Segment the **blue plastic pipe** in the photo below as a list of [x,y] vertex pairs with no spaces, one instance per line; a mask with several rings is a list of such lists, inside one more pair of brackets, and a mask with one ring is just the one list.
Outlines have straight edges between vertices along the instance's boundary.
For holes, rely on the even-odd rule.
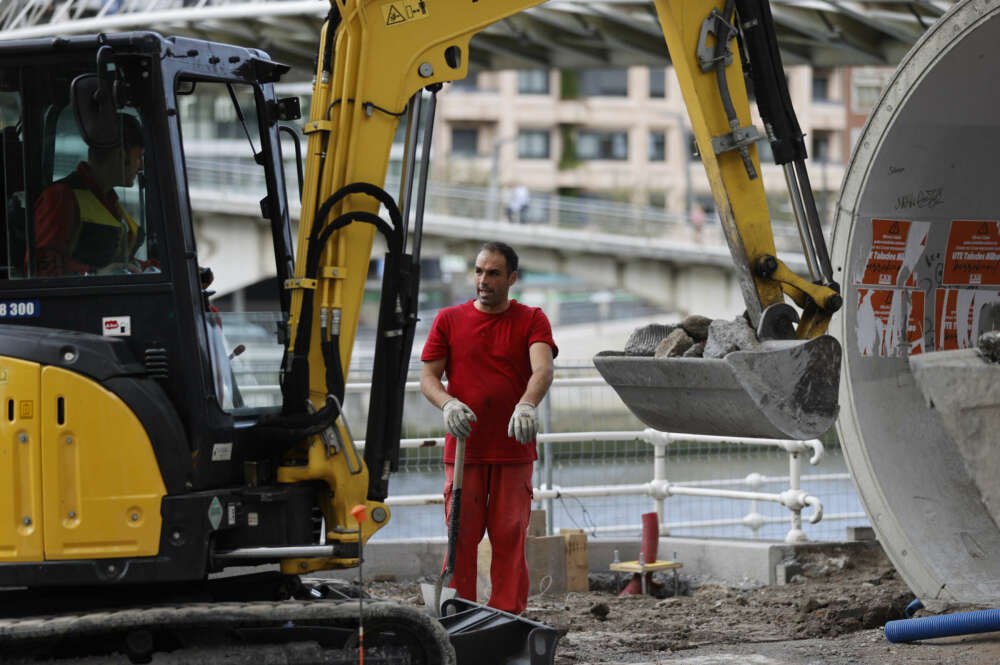
[[1000,609],[982,610],[935,616],[889,621],[885,626],[885,635],[889,642],[902,643],[934,638],[996,631],[1000,631]]

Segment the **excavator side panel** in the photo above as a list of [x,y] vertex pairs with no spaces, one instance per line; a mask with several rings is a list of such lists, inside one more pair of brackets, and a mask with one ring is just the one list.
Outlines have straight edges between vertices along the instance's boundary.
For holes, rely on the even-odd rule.
[[153,556],[159,553],[161,525],[160,503],[166,492],[151,443],[139,419],[121,399],[89,378],[60,368],[49,366],[41,370],[41,405],[38,416],[41,420],[46,559],[67,559]]
[[43,556],[41,446],[39,406],[40,402],[40,365],[3,356],[0,360],[0,394],[2,401],[0,419],[0,562],[20,562],[41,561]]

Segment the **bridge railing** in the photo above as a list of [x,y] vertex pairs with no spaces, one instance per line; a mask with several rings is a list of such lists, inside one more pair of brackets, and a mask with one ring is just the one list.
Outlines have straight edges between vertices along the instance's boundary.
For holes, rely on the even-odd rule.
[[[715,247],[726,246],[721,226],[713,215],[707,215],[700,222],[683,214],[661,208],[533,191],[523,221],[526,225],[671,241]],[[257,203],[265,191],[263,169],[250,161],[233,158],[224,159],[188,158],[187,169],[194,207],[209,203],[216,208],[229,202],[235,212],[257,209]],[[431,182],[428,187],[426,214],[485,221],[502,213],[503,206],[497,206],[495,197],[487,186]],[[801,252],[801,244],[795,224],[775,220],[773,227],[777,250],[785,252]],[[290,182],[291,213],[297,218],[299,207]],[[294,169],[290,164],[285,173],[292,175]]]

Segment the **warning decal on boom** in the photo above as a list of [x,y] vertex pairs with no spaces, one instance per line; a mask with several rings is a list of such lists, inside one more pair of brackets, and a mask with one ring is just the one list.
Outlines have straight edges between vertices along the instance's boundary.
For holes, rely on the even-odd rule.
[[412,21],[430,17],[425,2],[410,2],[403,0],[382,5],[381,10],[386,26],[400,25]]

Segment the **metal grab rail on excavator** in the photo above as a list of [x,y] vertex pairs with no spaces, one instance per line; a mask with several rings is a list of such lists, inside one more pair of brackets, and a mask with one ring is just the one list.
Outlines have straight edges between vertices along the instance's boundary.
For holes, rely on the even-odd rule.
[[[52,175],[51,138],[58,112],[71,102],[40,83],[60,69],[97,72],[98,86],[72,103],[112,117],[126,105],[143,119],[150,184],[143,205],[156,206],[154,218],[173,220],[148,238],[162,242],[159,269],[144,275],[44,279],[36,272],[31,215],[7,213],[6,230],[23,224],[24,262],[9,260],[5,300],[31,303],[32,315],[0,325],[0,362],[8,407],[1,444],[18,462],[7,470],[17,495],[1,499],[0,554],[0,586],[70,588],[73,608],[92,609],[93,588],[106,590],[101,605],[156,601],[167,583],[176,607],[127,612],[114,627],[68,621],[62,637],[91,649],[96,636],[113,635],[136,663],[160,649],[181,648],[192,623],[205,622],[240,633],[237,641],[217,649],[245,649],[244,641],[312,642],[353,654],[358,617],[346,603],[220,604],[216,613],[185,604],[208,597],[227,600],[326,597],[330,587],[299,581],[301,573],[359,566],[364,543],[388,521],[387,480],[397,463],[405,378],[416,319],[423,212],[436,94],[443,84],[467,76],[469,40],[479,29],[540,2],[441,0],[408,6],[404,15],[393,2],[334,0],[322,32],[310,117],[295,267],[278,141],[278,121],[296,118],[293,103],[275,99],[272,86],[288,69],[255,50],[143,33],[0,44],[0,86],[23,101],[26,112],[17,127],[27,211]],[[840,346],[822,333],[840,302],[803,164],[805,148],[788,99],[768,5],[760,0],[656,0],[655,4],[739,277],[749,319],[765,347],[717,361],[659,360],[598,356],[598,367],[640,417],[661,430],[809,438],[828,428],[835,414]],[[285,325],[281,413],[223,408],[212,390],[204,306],[191,212],[187,201],[177,98],[205,82],[224,82],[249,137],[233,84],[252,88],[262,149],[252,156],[269,176],[261,213],[271,223]],[[467,662],[553,662],[555,632],[530,621],[455,603],[447,632]],[[385,236],[386,258],[364,459],[358,454],[342,405],[375,232]],[[788,179],[811,273],[809,280],[793,274],[775,254],[755,143],[765,137],[751,127],[743,67],[747,56],[766,131]],[[452,662],[456,657],[442,628],[403,608],[371,605],[364,615],[368,637],[390,663],[403,650],[415,662]],[[31,654],[46,653],[52,622],[0,622],[0,645],[26,644]],[[209,586],[206,575],[232,566],[280,561],[282,576]],[[407,136],[400,201],[382,190],[397,124],[406,117]],[[111,339],[91,324],[103,314],[117,327],[131,316],[130,333]],[[414,179],[419,119],[424,118],[421,177]],[[693,424],[684,418],[714,411],[721,413]],[[104,419],[84,415],[99,400]],[[9,614],[38,606],[7,604]],[[198,652],[202,663],[221,652]],[[326,526],[316,534],[314,512]],[[358,520],[359,505],[371,519]]]

